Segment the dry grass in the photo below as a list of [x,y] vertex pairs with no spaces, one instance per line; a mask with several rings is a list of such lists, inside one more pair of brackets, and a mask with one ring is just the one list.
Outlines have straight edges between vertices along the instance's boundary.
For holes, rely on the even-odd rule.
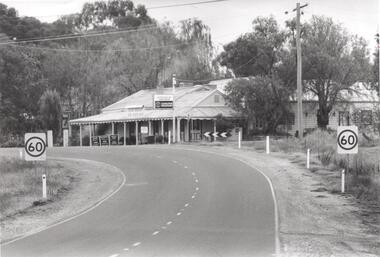
[[301,152],[306,152],[307,148],[311,149],[311,153],[319,159],[324,166],[333,166],[340,169],[343,168],[347,169],[348,163],[349,160],[349,171],[347,175],[348,191],[350,192],[358,198],[365,200],[369,200],[380,201],[380,147],[373,147],[375,140],[370,143],[372,147],[368,147],[368,142],[362,137],[359,138],[359,153],[356,155],[350,155],[349,159],[346,155],[338,155],[336,151],[336,134],[327,131],[317,130],[315,132],[305,137],[302,141],[296,138],[282,139],[274,141],[273,140],[272,147],[274,151],[280,151],[288,153]]
[[[45,204],[50,201],[53,201],[61,197],[61,195],[68,191],[73,177],[70,170],[66,170],[60,165],[52,161],[40,162],[26,162],[26,161],[14,158],[2,158],[0,162],[0,213],[1,211],[0,219],[15,214],[35,205]],[[42,174],[46,174],[47,178],[47,200],[42,199]]]

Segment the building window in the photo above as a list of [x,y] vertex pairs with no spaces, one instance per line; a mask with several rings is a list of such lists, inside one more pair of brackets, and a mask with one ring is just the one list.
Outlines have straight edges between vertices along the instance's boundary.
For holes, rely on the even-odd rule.
[[340,111],[339,114],[338,121],[338,125],[341,126],[346,126],[350,125],[350,116],[349,112],[345,111]]
[[214,101],[215,103],[219,103],[220,101],[220,96],[218,95],[214,95]]
[[258,129],[262,129],[264,124],[263,119],[259,118],[255,118],[255,127]]
[[366,125],[371,125],[372,123],[372,111],[370,110],[361,110],[360,115],[361,124]]
[[294,125],[295,123],[295,114],[293,113],[289,113],[288,115],[284,116],[282,116],[279,122],[280,125]]

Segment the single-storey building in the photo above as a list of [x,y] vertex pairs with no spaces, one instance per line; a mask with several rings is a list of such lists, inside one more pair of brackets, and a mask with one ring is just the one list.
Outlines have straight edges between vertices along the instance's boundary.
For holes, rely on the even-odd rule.
[[[72,120],[69,121],[70,129],[68,134],[71,134],[72,126],[79,126],[79,131],[80,145],[83,145],[82,138],[89,137],[89,145],[107,144],[109,142],[112,144],[140,144],[149,141],[156,141],[169,140],[172,142],[183,142],[201,140],[204,136],[204,132],[217,132],[216,121],[219,116],[230,119],[239,119],[235,111],[228,107],[225,101],[225,95],[218,89],[216,85],[208,84],[210,85],[181,86],[174,88],[160,88],[141,90],[121,100],[102,109],[100,114]],[[159,104],[155,103],[156,96],[169,98]],[[169,96],[173,96],[172,100]]]
[[[225,98],[226,94],[225,87],[233,79],[214,80],[205,85],[180,86],[175,88],[158,88],[139,91],[103,109],[100,114],[69,121],[71,131],[72,126],[79,128],[80,145],[83,145],[82,138],[87,138],[86,144],[90,145],[113,144],[138,144],[157,141],[186,142],[205,139],[204,132],[220,132],[216,125],[218,117],[229,119],[238,127],[242,117],[227,105]],[[375,90],[371,90],[361,83],[356,83],[351,91],[342,91],[339,99],[331,112],[328,127],[334,129],[341,125],[358,125],[362,127],[377,127],[380,121],[375,112],[379,112],[379,96]],[[303,126],[306,131],[317,128],[318,102],[317,96],[311,93],[305,93],[303,97]],[[291,98],[290,102],[294,115],[289,121],[279,126],[278,130],[294,135],[296,131],[296,98]],[[243,130],[244,134],[259,133],[264,126],[264,121],[257,119],[248,121]],[[174,97],[157,105],[154,100],[158,96],[163,97],[173,96]],[[236,140],[236,132],[232,138]]]

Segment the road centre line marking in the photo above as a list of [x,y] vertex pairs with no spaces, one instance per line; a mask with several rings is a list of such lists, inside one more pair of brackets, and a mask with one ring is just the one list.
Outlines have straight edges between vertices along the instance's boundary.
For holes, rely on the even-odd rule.
[[193,171],[192,174],[194,177],[196,175]]
[[156,235],[159,234],[159,231],[156,231],[151,234],[154,236]]
[[197,192],[199,189],[199,187],[197,187],[196,190]]
[[173,160],[172,162],[175,163],[179,163],[177,161]]
[[196,179],[195,182],[198,183],[199,181],[200,180]]
[[142,242],[137,242],[133,244],[133,247],[136,247],[140,245],[141,243]]
[[183,167],[186,169],[189,167],[185,166]]
[[[225,157],[239,161],[243,163],[252,169],[257,171],[263,175],[267,181],[271,190],[272,197],[274,204],[275,227],[275,254],[277,257],[280,253],[279,227],[279,215],[278,206],[277,202],[276,195],[273,184],[270,178],[262,171],[258,168],[253,166],[248,162],[241,158],[235,154],[226,154],[218,153],[201,149],[192,149],[179,147],[175,149],[177,149],[185,151],[195,152],[206,153],[211,155],[215,155]],[[160,147],[152,147],[151,145],[150,149],[156,149]]]
[[177,216],[179,216],[183,213],[179,212],[178,211]]
[[172,224],[172,221],[169,221],[165,224],[169,225]]
[[189,203],[187,203],[186,202],[185,207],[188,207],[189,205]]
[[114,254],[109,257],[116,257],[120,255],[118,254]]
[[194,199],[195,197],[195,195],[194,195],[190,198]]
[[163,229],[164,229],[168,228],[165,226],[160,227]]
[[125,248],[122,250],[126,251],[129,251],[129,248]]

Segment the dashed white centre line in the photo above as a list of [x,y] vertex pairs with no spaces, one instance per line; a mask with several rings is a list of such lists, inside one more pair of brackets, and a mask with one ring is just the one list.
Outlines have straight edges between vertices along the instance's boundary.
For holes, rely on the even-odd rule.
[[183,213],[179,212],[178,211],[177,216],[179,216]]
[[193,200],[195,197],[195,195],[193,195],[192,198]]
[[159,231],[156,231],[151,234],[154,236],[156,235],[159,234]]
[[200,180],[196,179],[195,182],[198,183],[199,181]]
[[129,248],[125,248],[122,250],[126,251],[129,251]]
[[169,221],[165,224],[169,225],[172,224],[172,221]]
[[109,257],[116,257],[120,255],[118,254],[114,254]]
[[192,175],[195,176],[195,173],[193,171]]
[[188,207],[189,205],[189,203],[187,203],[186,202],[185,207]]
[[140,245],[141,243],[142,242],[137,242],[132,245],[135,247],[136,247]]
[[171,162],[176,163],[178,162],[174,160]]
[[163,229],[164,229],[168,228],[165,226],[160,227]]
[[183,167],[186,169],[189,167],[185,166]]
[[197,187],[196,190],[197,192],[199,189],[199,187]]

